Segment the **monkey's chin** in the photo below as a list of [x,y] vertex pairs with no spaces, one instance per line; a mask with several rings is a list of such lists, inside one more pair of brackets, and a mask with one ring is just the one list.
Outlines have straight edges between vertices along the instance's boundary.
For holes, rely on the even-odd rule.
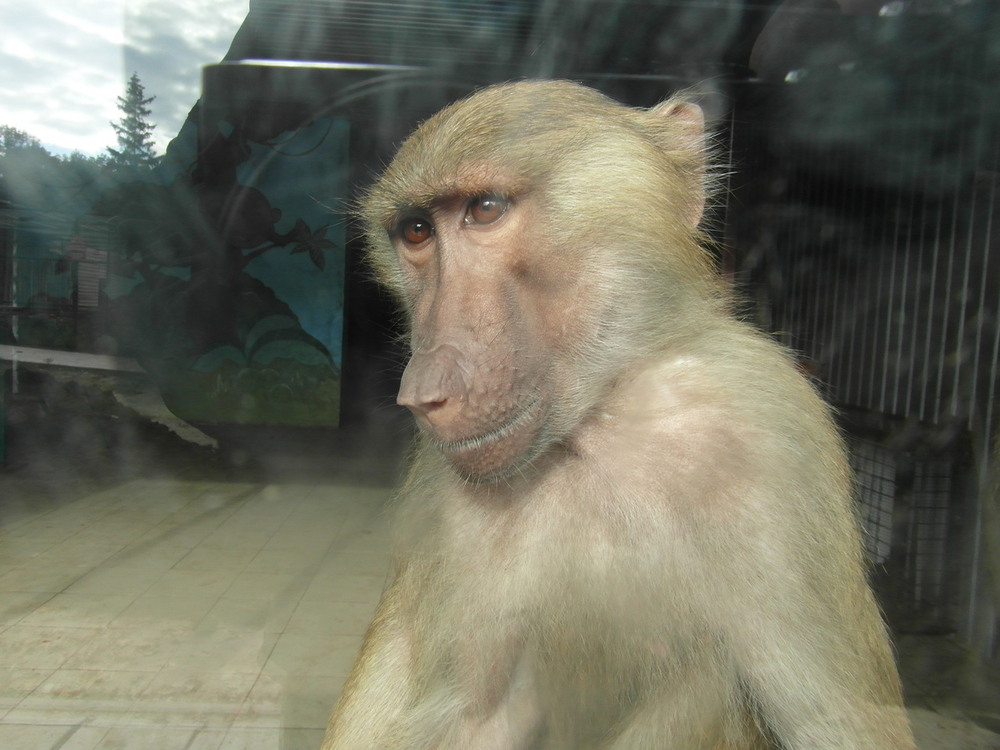
[[536,399],[499,426],[485,433],[473,437],[451,441],[445,441],[432,437],[433,442],[458,473],[466,480],[476,482],[499,482],[525,472],[539,452],[542,417],[541,399]]

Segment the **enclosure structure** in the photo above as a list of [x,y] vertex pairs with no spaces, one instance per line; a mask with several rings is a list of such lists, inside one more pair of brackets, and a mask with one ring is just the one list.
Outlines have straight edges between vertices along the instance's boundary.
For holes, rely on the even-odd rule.
[[[395,390],[384,374],[394,349],[392,306],[368,280],[345,210],[414,123],[482,84],[525,76],[567,77],[586,82],[632,105],[651,105],[679,87],[697,86],[731,166],[712,225],[725,267],[747,302],[745,313],[801,354],[802,364],[839,410],[858,476],[858,497],[876,583],[893,626],[901,630],[960,632],[983,656],[998,657],[997,575],[989,563],[1000,551],[990,479],[996,468],[1000,279],[996,234],[998,117],[996,102],[998,15],[991,2],[843,3],[856,10],[791,2],[705,3],[694,0],[645,1],[400,2],[255,0],[225,60],[205,70],[202,101],[173,147],[170,178],[144,188],[143,201],[85,215],[110,230],[99,238],[80,221],[83,245],[110,254],[104,277],[72,270],[72,263],[100,264],[89,256],[72,258],[73,226],[58,230],[61,255],[28,262],[29,221],[13,206],[0,212],[0,301],[25,324],[28,300],[66,299],[76,322],[96,312],[120,328],[133,310],[170,315],[146,356],[152,372],[177,365],[177,346],[187,359],[180,378],[163,377],[168,403],[196,422],[206,382],[227,398],[228,415],[256,427],[271,414],[256,404],[295,402],[330,425],[339,418],[363,420]],[[160,230],[181,215],[193,232],[166,247]],[[346,304],[343,361],[336,313],[315,317],[310,302],[327,310]],[[339,280],[343,264],[346,301],[326,294]],[[317,384],[326,389],[322,411],[310,406]],[[249,299],[248,316],[229,314]],[[97,282],[97,309],[88,303]],[[327,228],[323,209],[337,215]]]
[[802,362],[838,408],[849,441],[876,584],[893,627],[903,631],[963,633],[981,655],[996,659],[998,653],[996,475],[1000,338],[1000,259],[998,252],[998,113],[990,92],[997,68],[988,28],[956,16],[928,15],[855,20],[853,28],[861,52],[850,60],[789,71],[783,80],[738,86],[731,132],[736,186],[725,227],[741,282],[752,297],[761,323],[802,355]]

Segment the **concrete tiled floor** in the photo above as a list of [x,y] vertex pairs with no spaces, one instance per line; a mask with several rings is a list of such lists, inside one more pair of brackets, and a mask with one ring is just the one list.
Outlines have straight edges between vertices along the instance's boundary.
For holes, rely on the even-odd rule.
[[[388,489],[333,483],[306,485],[135,479],[21,514],[0,523],[0,749],[9,750],[314,750],[386,579]],[[911,712],[922,750],[996,750],[1000,737],[928,704]]]
[[70,750],[127,749],[204,750],[317,748],[327,719],[383,585],[387,566],[385,509],[389,489],[338,485],[271,485],[138,479],[4,522],[0,544],[0,748]]

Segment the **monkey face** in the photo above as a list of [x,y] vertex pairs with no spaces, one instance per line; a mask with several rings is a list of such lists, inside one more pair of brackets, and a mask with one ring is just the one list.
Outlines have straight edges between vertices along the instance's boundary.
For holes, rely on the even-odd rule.
[[[362,206],[375,268],[403,301],[411,327],[412,357],[403,376],[398,402],[411,409],[425,435],[466,479],[489,482],[528,472],[534,460],[558,443],[571,443],[572,433],[631,359],[644,357],[666,319],[649,315],[662,307],[663,289],[690,289],[696,284],[671,284],[679,275],[710,275],[700,266],[669,250],[674,236],[688,243],[702,204],[700,158],[676,156],[697,150],[703,127],[699,110],[682,104],[648,111],[625,108],[588,89],[564,82],[533,82],[487,89],[442,111],[411,134]],[[672,201],[691,210],[680,215],[647,208]],[[674,145],[666,152],[659,140]]]
[[410,207],[400,213],[389,231],[402,273],[412,324],[412,355],[402,379],[398,402],[412,411],[425,434],[465,478],[496,481],[524,468],[545,448],[552,430],[546,428],[558,377],[559,346],[548,327],[553,315],[551,302],[566,295],[561,273],[550,263],[538,263],[537,248],[544,238],[535,230],[538,208],[534,198],[511,191],[509,184],[492,187],[440,198],[425,208]]

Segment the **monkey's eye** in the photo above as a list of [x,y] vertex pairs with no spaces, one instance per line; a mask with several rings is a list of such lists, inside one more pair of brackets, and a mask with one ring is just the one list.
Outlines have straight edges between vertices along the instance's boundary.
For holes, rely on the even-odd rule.
[[510,204],[509,200],[501,196],[493,194],[485,194],[473,198],[469,203],[466,216],[468,222],[481,225],[491,224],[499,219],[504,215]]
[[415,245],[423,243],[434,234],[434,228],[430,221],[417,217],[412,217],[402,220],[399,224],[397,228],[398,233],[406,243]]

